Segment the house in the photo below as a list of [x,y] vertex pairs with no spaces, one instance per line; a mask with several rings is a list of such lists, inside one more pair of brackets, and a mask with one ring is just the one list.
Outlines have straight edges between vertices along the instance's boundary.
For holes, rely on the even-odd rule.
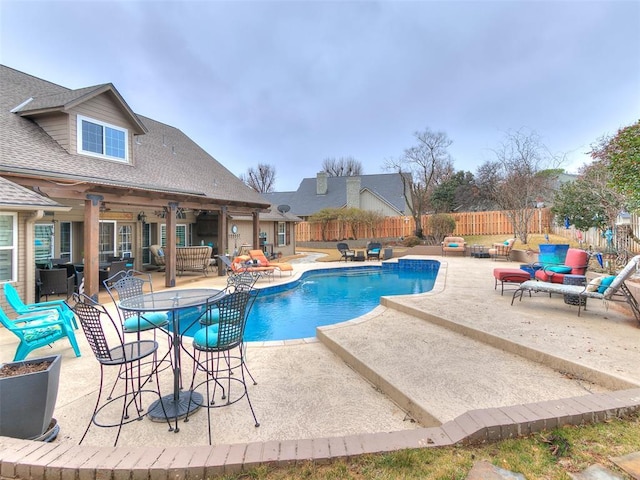
[[405,187],[400,173],[353,176],[329,176],[324,172],[319,172],[315,178],[304,178],[296,192],[280,192],[263,194],[264,198],[276,205],[288,205],[293,214],[304,219],[325,208],[356,208],[369,211],[376,211],[385,216],[399,216],[410,212],[406,199],[410,197],[409,193],[405,194]]
[[[295,225],[303,219],[290,213],[286,205],[271,205],[267,212],[261,212],[259,218],[259,248],[263,250],[268,257],[285,256],[295,254],[296,236]],[[251,217],[240,214],[230,214],[231,232],[229,243],[229,253],[241,251],[249,246],[252,233]]]
[[150,263],[149,245],[165,245],[167,261],[165,286],[175,286],[175,253],[178,246],[210,244],[219,252],[228,250],[231,237],[230,218],[242,218],[247,242],[258,246],[261,231],[274,233],[291,219],[264,220],[260,214],[271,215],[269,202],[250,188],[179,129],[135,113],[111,83],[72,90],[0,64],[0,227],[0,282],[13,282],[28,302],[33,298],[36,256],[44,255],[83,265],[86,294],[97,295],[100,264],[115,256],[132,258],[138,270]]

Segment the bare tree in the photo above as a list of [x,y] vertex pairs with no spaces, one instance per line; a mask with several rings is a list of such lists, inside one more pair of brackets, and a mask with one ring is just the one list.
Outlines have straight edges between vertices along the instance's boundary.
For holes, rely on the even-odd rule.
[[558,170],[546,170],[545,168],[551,165],[553,157],[542,143],[537,133],[521,131],[507,132],[504,141],[495,151],[496,161],[489,161],[479,167],[476,179],[480,189],[484,196],[497,204],[499,208],[505,211],[514,229],[514,234],[526,245],[528,238],[528,229],[529,221],[535,213],[535,208],[539,199],[547,198],[553,183],[557,177]]
[[405,199],[416,225],[416,236],[423,237],[423,231],[421,217],[431,209],[431,197],[437,186],[450,178],[454,171],[451,157],[447,150],[449,146],[453,143],[444,132],[434,132],[427,128],[423,132],[418,131],[413,134],[417,140],[418,144],[405,150],[403,156],[398,159],[385,160],[385,168],[389,170],[395,170],[400,173],[404,186]]
[[322,170],[330,176],[358,176],[362,175],[362,163],[352,157],[342,157],[340,158],[326,158],[322,164]]
[[246,185],[260,193],[268,193],[273,191],[276,177],[276,171],[274,166],[266,164],[258,164],[257,169],[250,167],[245,174],[241,174],[239,177]]

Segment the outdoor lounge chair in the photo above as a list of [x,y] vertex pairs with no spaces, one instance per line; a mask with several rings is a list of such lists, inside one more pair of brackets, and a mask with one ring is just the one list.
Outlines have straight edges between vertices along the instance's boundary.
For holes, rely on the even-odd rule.
[[18,337],[20,341],[16,350],[13,361],[20,361],[25,359],[30,352],[38,348],[49,345],[67,336],[77,357],[81,355],[72,326],[54,310],[22,315],[11,321],[0,306],[0,324],[12,333]]
[[62,300],[56,300],[31,304],[25,304],[20,297],[18,292],[13,285],[8,282],[4,284],[4,294],[7,302],[18,315],[31,314],[36,314],[53,310],[57,312],[59,316],[67,321],[69,325],[76,329],[78,328],[74,313],[66,302]]
[[506,261],[510,261],[510,257],[511,251],[516,239],[514,238],[510,238],[501,243],[494,243],[492,247],[488,250],[489,256],[495,260],[500,257],[504,257]]
[[158,267],[163,271],[166,265],[164,252],[163,248],[159,245],[152,245],[148,248],[152,256],[153,264]]
[[374,259],[379,260],[382,247],[381,243],[377,242],[369,242],[366,251],[367,260]]
[[355,256],[355,251],[350,249],[347,243],[338,243],[336,248],[340,251],[341,255],[341,256],[340,260],[344,259],[346,263],[346,261],[351,260],[353,261]]
[[[533,292],[537,292],[556,293],[566,295],[572,295],[578,297],[581,301],[578,302],[578,316],[580,316],[581,306],[584,304],[586,311],[586,298],[592,298],[610,301],[625,302],[628,304],[638,322],[640,323],[640,306],[624,282],[640,270],[640,254],[632,258],[618,275],[610,278],[610,284],[604,284],[598,287],[599,283],[592,281],[586,286],[557,284],[549,282],[542,282],[534,280],[530,280],[522,283],[518,289],[514,292],[511,303],[512,305],[517,295],[521,302],[524,291]],[[603,277],[598,277],[601,281]]]
[[561,284],[564,283],[564,278],[566,274],[575,275],[585,275],[588,266],[589,258],[589,254],[585,250],[573,248],[569,248],[563,265],[542,265],[542,268],[535,271],[535,278],[542,281]]
[[257,260],[259,266],[271,266],[277,269],[281,277],[283,271],[288,271],[290,275],[292,275],[293,269],[292,265],[288,263],[284,262],[270,262],[265,256],[263,251],[258,249],[259,250],[250,250],[249,255],[253,260]]
[[463,237],[449,236],[446,236],[441,243],[441,252],[444,257],[448,253],[452,253],[456,252],[461,253],[464,257],[466,253],[466,242]]
[[235,257],[231,265],[233,273],[237,273],[248,272],[260,278],[264,277],[271,280],[276,267],[270,266],[258,266],[257,261],[255,265],[248,255],[239,255],[241,256]]

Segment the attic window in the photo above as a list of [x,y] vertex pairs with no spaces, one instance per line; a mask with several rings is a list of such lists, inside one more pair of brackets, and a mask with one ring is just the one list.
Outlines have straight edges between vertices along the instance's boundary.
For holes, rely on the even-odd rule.
[[128,130],[118,127],[90,118],[79,115],[77,117],[77,147],[78,153],[98,157],[121,161],[128,161]]

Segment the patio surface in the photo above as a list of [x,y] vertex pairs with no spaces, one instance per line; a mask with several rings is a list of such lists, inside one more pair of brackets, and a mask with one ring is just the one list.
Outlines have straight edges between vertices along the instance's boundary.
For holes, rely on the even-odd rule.
[[[280,342],[248,344],[247,363],[258,384],[248,388],[261,426],[255,427],[246,401],[212,411],[213,449],[207,445],[207,412],[198,411],[175,433],[167,432],[167,425],[146,419],[124,426],[117,448],[111,448],[116,430],[92,427],[82,446],[76,446],[92,413],[100,370],[80,330],[77,335],[83,357],[76,358],[65,340],[31,354],[30,358],[58,353],[63,356],[60,390],[54,415],[61,427],[58,438],[51,444],[0,438],[0,476],[14,477],[52,468],[64,478],[64,471],[91,471],[96,479],[101,469],[140,478],[183,478],[189,474],[231,472],[267,461],[284,462],[347,456],[365,452],[503,438],[565,423],[598,420],[640,408],[640,329],[632,315],[590,299],[587,310],[578,318],[576,306],[566,305],[561,298],[539,294],[510,306],[511,291],[494,290],[493,267],[519,267],[517,263],[484,259],[434,256],[442,265],[434,290],[426,294],[383,298],[381,305],[365,316],[345,323],[319,329],[317,338]],[[178,287],[221,287],[226,284],[226,277],[188,275],[177,279]],[[290,281],[309,268],[346,267],[345,263],[313,263],[295,262],[295,274],[257,282],[259,287]],[[12,360],[15,349],[15,338],[0,328],[0,363]],[[154,273],[154,290],[163,288],[163,274]],[[167,371],[161,383],[169,393],[170,376]]]

